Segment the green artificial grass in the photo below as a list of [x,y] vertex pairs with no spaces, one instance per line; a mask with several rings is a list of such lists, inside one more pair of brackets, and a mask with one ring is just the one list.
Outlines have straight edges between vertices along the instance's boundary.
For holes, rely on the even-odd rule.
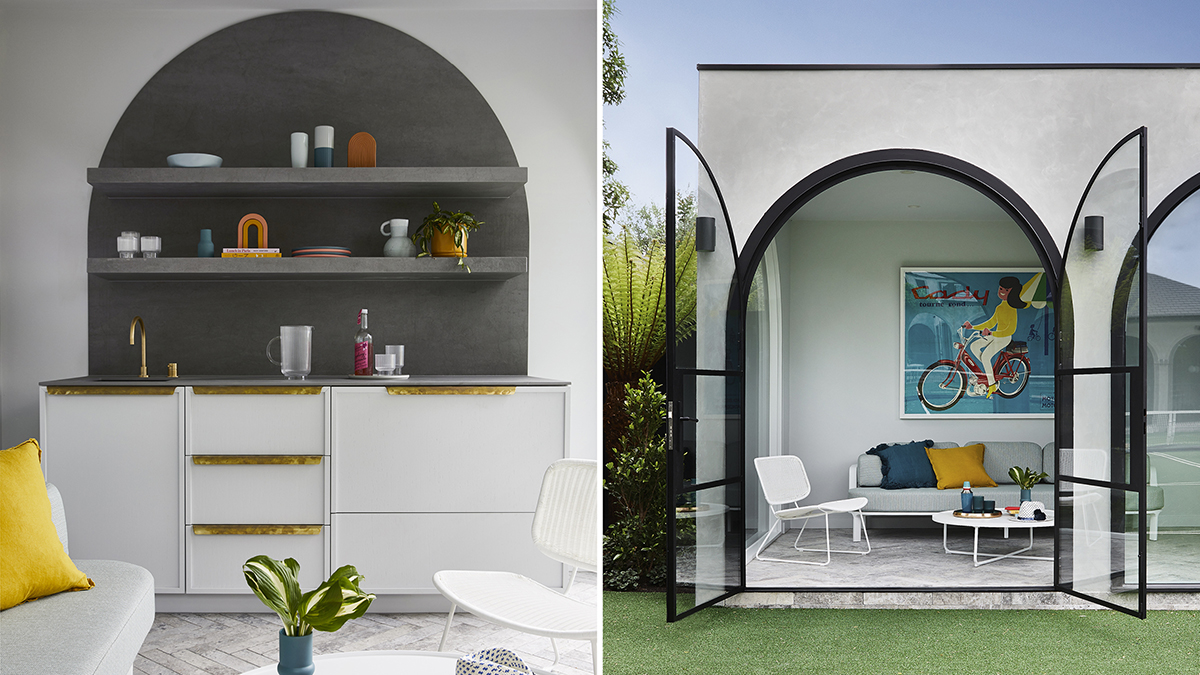
[[1007,675],[1200,674],[1200,611],[1152,611],[1144,621],[1110,610],[915,610],[893,609],[736,609],[712,607],[673,624],[666,624],[664,593],[603,593],[603,675],[769,674],[860,675]]

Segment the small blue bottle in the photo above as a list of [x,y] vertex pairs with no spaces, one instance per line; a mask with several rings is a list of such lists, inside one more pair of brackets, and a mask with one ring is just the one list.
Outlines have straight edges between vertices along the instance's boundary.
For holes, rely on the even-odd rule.
[[963,487],[961,497],[961,513],[968,513],[972,512],[972,501],[973,495],[969,481],[965,481]]
[[211,229],[200,229],[200,240],[198,246],[198,257],[215,257],[215,248],[211,236]]

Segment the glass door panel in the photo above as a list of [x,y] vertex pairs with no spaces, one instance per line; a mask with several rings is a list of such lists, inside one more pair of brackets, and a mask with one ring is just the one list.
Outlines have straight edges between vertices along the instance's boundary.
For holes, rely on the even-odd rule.
[[739,486],[726,485],[697,491],[681,493],[673,513],[676,542],[673,557],[675,593],[670,608],[678,618],[700,607],[717,601],[728,595],[728,590],[740,584],[743,562],[742,548],[737,533],[740,529],[741,509],[741,494]]
[[744,403],[742,297],[737,275],[736,246],[724,203],[711,171],[694,145],[675,129],[667,129],[667,203],[666,216],[667,264],[668,467],[669,507],[677,517],[668,518],[669,574],[668,621],[674,621],[729,596],[744,587],[744,571],[740,552],[744,541],[743,418]]
[[1054,584],[1062,591],[1144,618],[1146,609],[1146,485],[1144,332],[1145,320],[1143,253],[1145,249],[1145,131],[1144,127],[1123,138],[1098,167],[1081,200],[1067,241],[1063,264],[1057,378],[1056,446],[1058,450],[1058,483],[1055,508],[1057,540]]

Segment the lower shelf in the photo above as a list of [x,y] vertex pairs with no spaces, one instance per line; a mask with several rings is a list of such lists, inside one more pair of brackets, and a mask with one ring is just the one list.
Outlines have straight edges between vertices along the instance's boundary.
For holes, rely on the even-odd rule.
[[484,281],[506,280],[528,272],[527,257],[468,257],[465,262],[471,271],[459,266],[457,258],[397,258],[375,257],[325,258],[287,258],[88,258],[87,273],[111,281],[219,281],[242,280],[445,280]]

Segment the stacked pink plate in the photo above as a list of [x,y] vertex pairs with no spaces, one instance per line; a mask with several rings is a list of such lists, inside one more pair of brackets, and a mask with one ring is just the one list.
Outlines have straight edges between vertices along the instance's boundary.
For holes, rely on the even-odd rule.
[[350,257],[351,253],[350,249],[342,247],[326,246],[315,246],[311,247],[296,248],[292,250],[292,257]]

